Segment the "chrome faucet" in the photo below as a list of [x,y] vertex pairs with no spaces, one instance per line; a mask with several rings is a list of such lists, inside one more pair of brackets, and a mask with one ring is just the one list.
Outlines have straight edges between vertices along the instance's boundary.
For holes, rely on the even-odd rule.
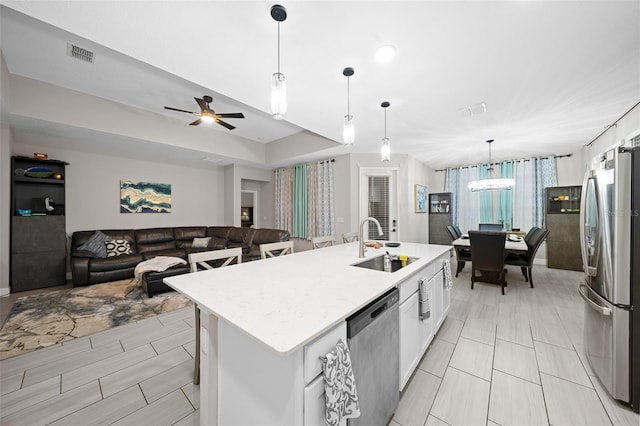
[[380,224],[378,220],[372,217],[365,217],[361,222],[359,228],[359,239],[358,237],[359,245],[359,258],[364,258],[365,246],[365,242],[363,238],[363,229],[364,225],[367,221],[371,221],[375,223],[378,228],[378,232],[380,236],[384,235]]

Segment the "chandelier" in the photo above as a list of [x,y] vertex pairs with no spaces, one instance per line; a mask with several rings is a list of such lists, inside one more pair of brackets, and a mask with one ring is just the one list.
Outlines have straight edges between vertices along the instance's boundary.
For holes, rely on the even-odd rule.
[[[515,184],[514,178],[496,178],[488,177],[490,178],[481,179],[468,182],[468,188],[473,192],[485,191],[508,190],[512,189]],[[495,140],[491,139],[486,141],[489,145],[489,169],[488,169],[490,176],[493,169],[491,159],[491,143]]]

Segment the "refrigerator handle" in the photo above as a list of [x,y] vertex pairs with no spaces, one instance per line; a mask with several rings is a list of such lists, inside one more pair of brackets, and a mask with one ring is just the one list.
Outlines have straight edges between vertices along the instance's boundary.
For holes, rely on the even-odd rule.
[[[580,229],[581,245],[581,251],[584,271],[587,277],[595,277],[597,274],[597,268],[595,265],[591,265],[589,259],[593,258],[595,253],[590,253],[594,236],[591,234],[589,224],[587,224],[585,220],[587,212],[587,208],[589,181],[594,180],[593,186],[597,186],[596,181],[596,170],[589,170],[586,174],[583,182],[580,212],[580,221],[581,225]],[[599,202],[596,189],[594,194],[596,206],[595,210],[596,214],[599,214]]]
[[579,285],[579,293],[581,297],[585,300],[590,307],[597,311],[604,316],[611,316],[611,308],[601,306],[595,303],[585,294],[584,290],[588,290],[587,286],[581,282]]

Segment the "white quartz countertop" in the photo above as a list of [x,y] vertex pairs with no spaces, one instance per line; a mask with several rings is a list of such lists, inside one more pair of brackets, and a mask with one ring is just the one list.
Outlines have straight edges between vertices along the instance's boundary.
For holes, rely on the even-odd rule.
[[165,278],[164,282],[190,299],[217,317],[234,325],[274,350],[284,354],[298,349],[401,282],[449,250],[450,246],[409,243],[401,243],[400,247],[368,248],[365,254],[367,258],[383,255],[387,250],[391,254],[405,255],[421,258],[392,273],[350,266],[366,259],[358,259],[358,247],[356,242],[265,259],[199,272]]

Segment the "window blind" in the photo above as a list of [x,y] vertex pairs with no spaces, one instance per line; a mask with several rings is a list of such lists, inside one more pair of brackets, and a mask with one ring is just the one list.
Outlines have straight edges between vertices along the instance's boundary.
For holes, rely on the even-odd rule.
[[378,230],[376,225],[369,223],[368,230],[368,239],[375,240],[389,240],[389,210],[390,206],[389,195],[390,176],[368,176],[368,215],[379,221],[384,234],[383,236],[378,235]]

